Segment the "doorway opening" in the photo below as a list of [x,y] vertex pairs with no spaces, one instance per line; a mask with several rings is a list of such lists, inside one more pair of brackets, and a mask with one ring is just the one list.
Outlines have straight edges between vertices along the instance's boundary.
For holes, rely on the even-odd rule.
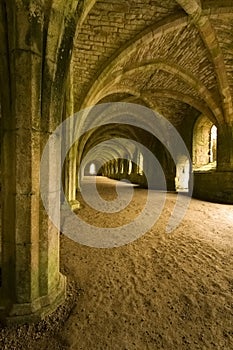
[[193,167],[194,171],[208,171],[216,168],[217,150],[217,128],[210,119],[204,116],[200,116],[195,125],[193,133]]
[[180,157],[177,163],[176,172],[175,183],[176,191],[179,192],[188,192],[189,190],[190,169],[190,163],[189,159],[185,156],[180,156]]

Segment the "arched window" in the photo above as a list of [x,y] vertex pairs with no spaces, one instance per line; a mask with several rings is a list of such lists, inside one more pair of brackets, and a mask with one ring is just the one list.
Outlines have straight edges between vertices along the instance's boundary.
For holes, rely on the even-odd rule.
[[207,171],[211,169],[216,167],[217,149],[217,128],[210,119],[205,116],[200,116],[195,125],[193,133],[193,169],[196,170]]
[[90,163],[89,174],[92,175],[96,175],[96,167],[94,163],[92,163],[91,165]]
[[190,167],[190,163],[189,159],[185,156],[180,156],[177,163],[176,174],[175,182],[176,190],[179,192],[188,192],[189,188]]
[[216,155],[217,139],[217,127],[214,125],[213,125],[210,132],[210,136],[209,149],[209,162],[212,163],[216,161]]

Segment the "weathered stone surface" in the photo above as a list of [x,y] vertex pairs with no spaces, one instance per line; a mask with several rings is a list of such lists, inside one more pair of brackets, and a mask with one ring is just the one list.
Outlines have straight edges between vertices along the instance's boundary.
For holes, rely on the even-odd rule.
[[[40,158],[49,136],[61,121],[80,109],[93,104],[121,101],[135,103],[153,108],[166,118],[177,128],[189,150],[194,164],[198,164],[195,158],[194,130],[205,138],[202,154],[198,154],[204,163],[208,162],[209,130],[202,134],[198,129],[198,115],[204,115],[209,124],[217,126],[217,171],[195,173],[194,195],[203,199],[232,203],[233,139],[233,49],[233,8],[231,2],[186,0],[124,0],[79,1],[75,0],[61,1],[49,0],[44,2],[35,0],[10,2],[2,0],[0,7],[0,90],[1,112],[0,199],[1,234],[0,264],[2,276],[1,301],[0,310],[3,318],[9,323],[36,320],[52,310],[63,300],[65,293],[65,279],[59,274],[59,231],[49,220],[40,197]],[[79,169],[81,162],[90,149],[103,141],[118,137],[133,139],[143,144],[157,156],[162,166],[169,189],[174,190],[176,171],[174,161],[162,145],[150,135],[129,126],[110,125],[92,130],[85,134],[80,141],[69,150],[64,167],[64,186],[66,199],[74,209],[80,207],[76,200],[76,190],[79,186],[79,170],[82,178],[85,169]],[[143,186],[147,185],[143,170],[129,160],[136,150],[120,145],[104,148],[101,160],[106,159],[101,170],[103,174],[117,179],[126,178]],[[44,190],[54,212],[59,212],[60,198],[59,159],[54,159],[56,154],[52,151],[44,176],[47,180]],[[75,125],[69,125],[67,138],[68,142]],[[153,167],[149,164],[144,164],[146,170],[153,174]],[[75,47],[70,70],[68,75],[74,40]],[[53,142],[60,148],[60,140],[56,136]],[[123,152],[126,159],[120,159]]]
[[[232,148],[230,138],[233,115],[232,102],[232,61],[231,57],[232,35],[232,20],[233,8],[227,3],[199,2],[193,1],[189,2],[181,0],[174,3],[160,2],[144,4],[142,8],[138,2],[129,2],[130,14],[122,5],[122,11],[118,6],[119,2],[109,7],[109,12],[102,2],[97,2],[84,23],[76,42],[76,47],[74,55],[74,70],[75,102],[76,108],[87,105],[101,101],[124,101],[126,94],[130,95],[130,101],[146,105],[155,109],[172,122],[181,132],[191,153],[192,151],[192,129],[198,114],[205,114],[210,121],[217,126],[227,123],[222,137],[219,130],[218,153],[219,153],[218,166],[222,169],[232,169],[231,151],[226,153],[227,148]],[[110,24],[110,13],[116,20]],[[153,13],[153,5],[157,6],[157,14]],[[140,13],[137,12],[136,3],[139,4]]]
[[226,203],[233,204],[233,172],[219,172],[194,172],[194,186],[193,197],[214,202],[222,203]]
[[[59,273],[59,231],[50,221],[40,199],[40,160],[43,149],[50,133],[62,121],[62,109],[64,94],[64,85],[69,65],[73,38],[67,35],[74,32],[78,18],[74,1],[62,2],[47,2],[48,12],[43,8],[41,2],[31,0],[26,3],[22,2],[10,3],[2,0],[0,7],[0,67],[1,135],[1,185],[3,190],[1,204],[3,208],[1,218],[2,227],[1,234],[1,280],[0,316],[3,321],[9,323],[35,321],[52,311],[65,298],[65,278]],[[54,208],[59,214],[60,194],[60,183],[58,177],[59,163],[51,153],[50,161],[44,175],[48,179],[47,190],[54,204]]]
[[[133,38],[139,32],[154,22],[158,22],[179,7],[175,1],[169,1],[163,2],[155,0],[146,3],[140,0],[132,1],[126,4],[124,1],[119,0],[114,2],[106,1],[97,1],[94,7],[85,21],[75,44],[74,57],[75,75],[76,77],[74,81],[76,94],[75,93],[76,106],[80,106],[79,99],[83,99],[84,95],[97,72],[106,64],[107,59],[125,43]],[[91,48],[86,48],[87,43]]]

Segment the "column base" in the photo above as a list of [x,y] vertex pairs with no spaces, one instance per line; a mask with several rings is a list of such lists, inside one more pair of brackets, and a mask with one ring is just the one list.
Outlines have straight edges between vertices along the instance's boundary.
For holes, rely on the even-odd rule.
[[79,201],[75,200],[71,200],[70,202],[69,200],[69,204],[70,206],[72,211],[79,210],[80,209],[80,205]]
[[66,278],[64,275],[60,274],[59,286],[53,290],[50,294],[37,299],[30,303],[18,304],[14,304],[9,307],[5,306],[0,306],[0,318],[3,324],[7,325],[15,325],[33,323],[37,323],[56,310],[58,306],[62,304],[65,300],[66,294]]

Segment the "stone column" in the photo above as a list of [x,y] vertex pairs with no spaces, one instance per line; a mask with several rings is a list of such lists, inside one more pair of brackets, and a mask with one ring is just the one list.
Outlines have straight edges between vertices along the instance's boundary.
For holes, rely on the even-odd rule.
[[124,160],[123,158],[123,170],[124,168],[123,176],[124,178],[128,178],[129,163],[129,160],[125,158]]
[[118,175],[119,170],[118,165],[118,159],[114,159],[114,164],[115,162],[114,166],[115,170],[115,175]]
[[117,158],[117,165],[118,173],[118,177],[120,177],[121,171],[121,159],[119,158]]
[[111,174],[111,170],[110,163],[108,160],[107,167],[107,176],[109,177]]
[[138,171],[138,167],[136,163],[133,161],[132,162],[132,174],[137,175]]
[[[0,6],[0,84],[3,136],[1,137],[2,183],[2,284],[0,290],[0,318],[7,323],[15,323],[36,321],[53,311],[65,298],[65,278],[59,273],[59,228],[55,227],[49,219],[40,198],[40,157],[49,136],[61,121],[61,116],[64,85],[71,47],[73,29],[64,25],[65,6],[69,6],[69,2],[52,2],[51,18],[46,19],[42,7],[43,3],[31,1],[23,2],[13,2],[2,0]],[[59,160],[53,158],[52,153],[48,162],[48,167],[43,175],[47,180],[46,193],[48,198],[59,218],[60,208],[60,193]],[[59,137],[55,141],[60,148]]]
[[103,166],[103,175],[106,176],[107,174],[107,166],[106,162]]
[[217,171],[233,171],[233,122],[232,124],[228,124],[220,125],[217,130]]
[[[80,209],[80,203],[76,199],[76,184],[77,176],[76,172],[77,166],[77,149],[78,145],[76,141],[68,152],[66,156],[65,165],[65,193],[66,199],[70,206],[72,210]],[[75,130],[74,120],[69,118],[74,115],[73,79],[73,64],[71,63],[67,81],[66,91],[65,106],[65,117],[68,118],[66,122],[67,127],[66,130],[66,137],[68,142],[73,139],[73,135]]]

